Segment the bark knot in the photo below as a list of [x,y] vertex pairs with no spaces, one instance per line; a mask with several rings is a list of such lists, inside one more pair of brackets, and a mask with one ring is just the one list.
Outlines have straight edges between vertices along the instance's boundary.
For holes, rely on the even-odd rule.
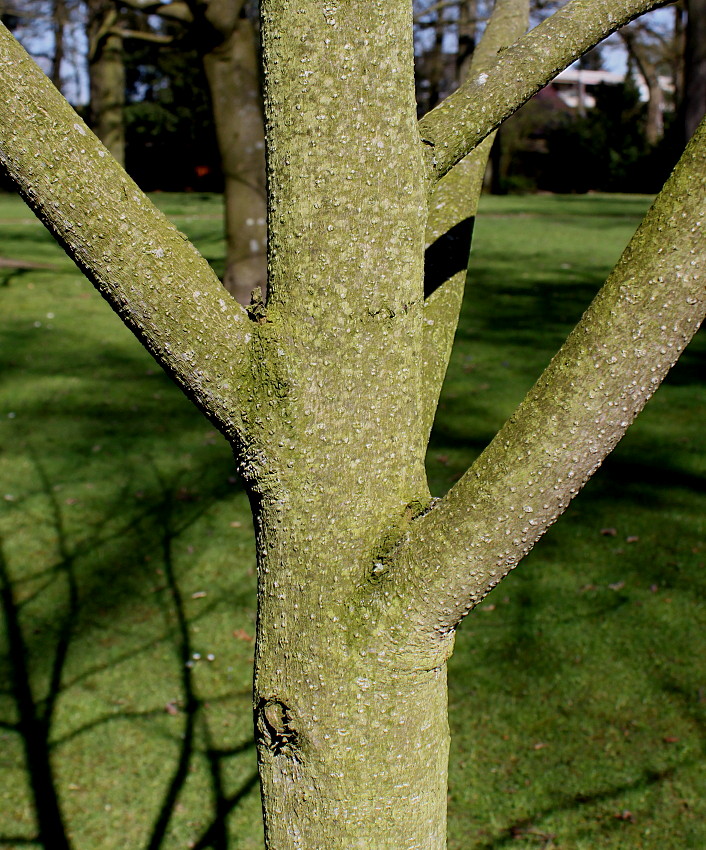
[[245,308],[251,320],[257,323],[263,323],[268,321],[266,307],[261,287],[257,285],[252,291],[250,304]]
[[297,758],[296,753],[298,746],[298,734],[293,724],[293,720],[290,709],[278,699],[261,699],[258,711],[258,728],[262,741],[275,755],[284,754]]

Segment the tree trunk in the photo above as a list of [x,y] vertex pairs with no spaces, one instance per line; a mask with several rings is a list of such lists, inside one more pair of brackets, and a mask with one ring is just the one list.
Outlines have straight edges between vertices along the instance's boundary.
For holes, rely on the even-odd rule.
[[[290,848],[379,848],[441,850],[445,845],[448,746],[446,671],[444,659],[402,657],[393,635],[381,633],[357,611],[356,582],[365,581],[371,570],[370,553],[373,535],[350,528],[353,514],[360,528],[379,526],[379,517],[360,516],[360,498],[343,500],[320,491],[315,498],[300,482],[280,489],[279,498],[267,498],[257,513],[260,547],[259,614],[254,699],[267,848],[279,850]],[[345,466],[350,457],[328,445],[328,455]]]
[[645,127],[646,139],[650,145],[656,145],[664,135],[664,95],[660,85],[657,65],[650,60],[649,51],[641,42],[637,33],[628,28],[620,33],[629,53],[635,61],[648,89],[647,113]]
[[[703,227],[706,190],[706,128],[703,124],[607,283],[523,403],[471,468],[440,501],[430,499],[424,468],[426,444],[455,326],[464,276],[452,255],[468,246],[477,193],[492,131],[539,87],[599,39],[649,7],[651,0],[574,0],[486,65],[476,65],[464,86],[418,123],[415,119],[411,6],[407,0],[324,5],[316,0],[264,0],[262,10],[269,181],[269,301],[247,311],[228,298],[203,258],[154,208],[85,128],[7,33],[0,30],[0,84],[12,82],[13,96],[0,100],[0,160],[26,199],[138,337],[231,444],[251,500],[257,537],[258,607],[254,707],[267,850],[443,850],[447,769],[446,664],[459,622],[521,559],[564,509],[616,443],[669,369],[705,315]],[[493,19],[516,26],[526,13],[526,0],[499,0]],[[457,162],[473,181],[463,200]]]
[[655,67],[653,67],[643,73],[649,91],[646,122],[645,129],[646,138],[649,144],[654,146],[661,140],[664,134],[664,96]]
[[[284,410],[273,405],[269,425],[279,452],[258,508],[260,599],[255,684],[259,755],[268,848],[443,848],[447,738],[444,654],[432,660],[401,652],[392,634],[379,633],[359,604],[361,588],[375,579],[376,554],[429,499],[424,472],[425,443],[415,425],[420,416],[419,334],[423,308],[424,164],[415,117],[411,7],[407,0],[354,5],[339,13],[312,0],[294,5],[285,0],[263,2],[263,38],[270,175],[271,265],[267,321],[260,325],[263,342],[279,349],[294,371],[292,380],[281,376],[278,386],[291,384]],[[354,315],[356,327],[333,335],[323,328],[345,327]]]
[[706,0],[686,0],[687,18],[685,37],[684,70],[684,92],[682,110],[685,141],[689,139],[706,113]]
[[266,290],[266,225],[264,133],[257,39],[252,22],[244,17],[239,17],[223,40],[204,53],[203,60],[209,86],[225,184],[226,267],[223,282],[225,287],[241,304],[247,304],[255,286]]
[[434,31],[434,43],[426,57],[425,68],[428,86],[426,102],[424,112],[428,112],[440,101],[445,67],[443,51],[444,34],[447,25],[442,12],[438,13]]
[[[260,583],[255,685],[259,757],[268,848],[444,848],[447,760],[446,663],[453,638],[431,643],[423,636],[401,642],[396,628],[381,628],[373,605],[366,602],[393,546],[431,502],[424,471],[425,448],[461,299],[455,295],[424,301],[425,181],[415,113],[410,8],[405,0],[318,16],[308,10],[306,36],[285,42],[281,35],[302,26],[302,17],[284,0],[267,0],[262,11],[272,219],[270,295],[261,345],[276,346],[296,371],[283,422],[274,409],[268,426],[282,453],[266,489],[257,489],[256,510]],[[459,221],[464,227],[475,210],[488,144],[465,182],[445,184],[435,198],[429,242]],[[438,359],[422,353],[423,327],[451,330],[446,339],[433,337]],[[498,4],[521,11],[510,18],[514,37],[527,25],[522,0]],[[460,238],[460,271],[449,269],[461,293],[470,241]],[[282,388],[291,380],[283,374],[275,383]]]
[[122,37],[110,30],[117,22],[117,10],[112,0],[91,0],[88,7],[89,66],[91,127],[103,144],[120,164],[124,166],[125,152],[124,110],[125,102],[125,73]]
[[674,88],[673,102],[677,107],[682,103],[683,99],[684,58],[685,44],[685,26],[686,12],[682,5],[678,3],[673,6],[674,19],[673,32],[673,46],[670,57],[671,74]]
[[464,0],[460,4],[459,9],[458,32],[458,50],[456,58],[456,77],[458,81],[462,82],[466,79],[476,45],[479,15],[478,8],[478,0]]
[[52,7],[52,29],[54,41],[50,78],[59,91],[62,91],[61,67],[64,56],[64,34],[67,21],[67,11],[66,0],[53,0]]

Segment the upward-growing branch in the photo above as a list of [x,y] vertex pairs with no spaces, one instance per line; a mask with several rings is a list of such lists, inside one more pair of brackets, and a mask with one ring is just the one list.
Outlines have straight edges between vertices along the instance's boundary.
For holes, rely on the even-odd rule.
[[[465,287],[472,232],[488,158],[493,140],[491,135],[439,182],[430,198],[426,232],[427,247],[425,258],[425,294],[422,354],[423,362],[423,385],[422,412],[424,436],[428,441],[452,347]],[[519,37],[527,27],[529,15],[529,0],[497,0],[480,44],[474,51],[469,72],[471,76],[479,74],[492,64],[497,54]]]
[[422,138],[432,150],[432,180],[438,180],[559,72],[609,35],[643,13],[665,4],[665,0],[573,0],[529,32],[501,54],[496,63],[484,73],[470,76],[464,85],[422,119],[419,125]]
[[617,443],[698,328],[706,312],[706,261],[703,254],[704,224],[706,220],[706,125],[704,121],[602,290],[522,404],[467,473],[435,508],[412,526],[380,582],[384,593],[404,599],[404,626],[397,626],[409,634],[443,637],[519,562],[568,504]]
[[248,342],[252,328],[246,312],[226,293],[208,264],[185,237],[151,203],[104,148],[2,24],[0,29],[0,161],[29,205],[131,330],[216,426],[232,439],[242,439],[240,415],[246,404],[248,365]]

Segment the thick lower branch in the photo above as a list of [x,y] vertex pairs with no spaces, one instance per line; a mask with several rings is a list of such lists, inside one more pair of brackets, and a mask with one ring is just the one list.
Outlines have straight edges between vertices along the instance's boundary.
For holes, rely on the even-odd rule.
[[706,259],[703,250],[706,215],[706,126],[704,122],[600,293],[530,393],[475,464],[434,509],[414,523],[387,574],[380,580],[379,594],[399,595],[410,629],[445,635],[512,569],[556,519],[621,438],[696,331],[706,312]]

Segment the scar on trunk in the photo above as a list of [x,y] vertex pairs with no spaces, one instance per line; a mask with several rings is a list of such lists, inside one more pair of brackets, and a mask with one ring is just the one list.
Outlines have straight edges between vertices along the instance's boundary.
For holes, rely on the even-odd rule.
[[261,738],[265,744],[275,755],[283,754],[297,759],[298,733],[294,727],[290,709],[282,701],[275,699],[266,700],[262,698],[258,707],[257,718],[257,723]]

